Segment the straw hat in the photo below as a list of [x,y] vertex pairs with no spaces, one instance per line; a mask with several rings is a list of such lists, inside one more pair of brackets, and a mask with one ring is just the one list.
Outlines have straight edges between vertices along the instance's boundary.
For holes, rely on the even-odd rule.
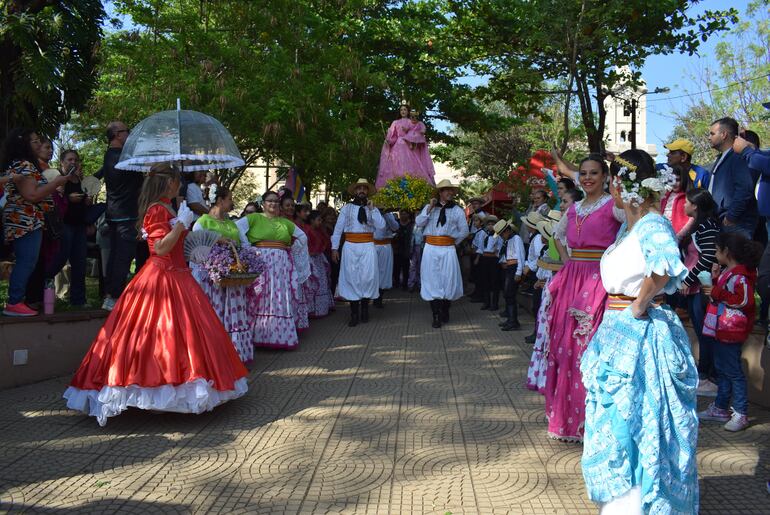
[[102,185],[99,179],[93,176],[86,176],[81,181],[81,187],[84,192],[88,195],[94,197],[98,195],[101,191]]
[[373,184],[369,183],[367,179],[360,178],[355,182],[350,185],[347,190],[351,195],[355,195],[355,189],[359,186],[363,185],[367,187],[369,196],[374,194],[376,192],[376,188]]
[[468,198],[467,204],[469,205],[474,202],[478,202],[482,204],[484,204],[484,199],[480,197],[473,197],[469,199]]
[[494,215],[487,215],[487,216],[482,219],[482,220],[484,224],[493,223],[497,223],[500,219]]
[[562,216],[562,212],[558,210],[550,210],[546,216],[545,218],[550,221],[555,222],[559,222]]
[[544,216],[539,213],[535,211],[533,211],[522,218],[522,223],[526,226],[532,229],[536,229],[537,223],[546,220]]
[[546,239],[550,239],[553,235],[554,223],[548,220],[542,220],[536,224],[536,228],[541,235]]
[[460,186],[456,184],[453,184],[450,180],[446,179],[442,179],[436,186],[436,190],[438,190],[450,188],[452,189],[459,190]]
[[515,226],[511,221],[503,219],[505,220],[499,220],[495,225],[493,229],[495,235],[500,235],[504,231],[509,228],[514,231],[517,230]]

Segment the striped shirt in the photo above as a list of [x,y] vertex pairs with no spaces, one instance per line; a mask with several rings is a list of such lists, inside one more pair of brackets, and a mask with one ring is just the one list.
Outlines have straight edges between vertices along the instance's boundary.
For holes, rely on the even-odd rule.
[[682,286],[687,287],[699,283],[697,276],[700,272],[706,271],[710,272],[713,264],[716,262],[716,245],[718,236],[720,231],[716,221],[712,219],[708,219],[699,224],[692,236],[693,242],[699,254],[698,261],[684,280]]

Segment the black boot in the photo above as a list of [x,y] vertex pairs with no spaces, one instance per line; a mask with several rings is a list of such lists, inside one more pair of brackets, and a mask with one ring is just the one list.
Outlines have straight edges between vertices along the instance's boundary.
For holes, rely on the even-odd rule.
[[493,291],[491,294],[491,303],[490,310],[494,312],[498,311],[499,309],[499,300],[500,292],[498,289],[497,291]]
[[483,305],[481,306],[481,310],[488,310],[492,307],[490,302],[491,298],[491,292],[485,292],[483,296],[482,297],[483,301]]
[[450,320],[449,312],[451,305],[451,301],[445,299],[441,301],[441,319],[442,323],[448,323]]
[[432,319],[433,317],[432,326],[434,328],[441,328],[441,300],[433,300],[430,302],[432,311]]
[[531,343],[531,344],[535,343],[536,339],[536,334],[534,333],[531,334],[525,337],[525,343]]
[[361,299],[361,322],[366,324],[369,320],[369,299]]
[[518,321],[510,321],[501,327],[502,332],[503,331],[507,331],[518,330],[522,327],[521,326]]
[[511,321],[513,312],[513,309],[509,302],[506,301],[503,318],[504,316],[504,320],[498,324],[501,328],[502,327],[506,325]]
[[360,301],[351,301],[350,304],[351,315],[350,320],[348,326],[353,327],[357,326],[359,322],[359,309]]
[[373,303],[374,307],[378,308],[382,308],[384,307],[383,302],[383,291],[381,288],[379,291],[379,297],[373,301]]

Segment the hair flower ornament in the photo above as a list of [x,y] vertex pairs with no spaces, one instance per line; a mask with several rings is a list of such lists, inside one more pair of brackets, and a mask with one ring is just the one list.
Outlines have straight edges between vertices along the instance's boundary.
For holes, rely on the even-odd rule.
[[672,168],[667,165],[658,170],[656,177],[649,177],[638,182],[637,166],[627,160],[620,157],[616,157],[614,162],[619,168],[617,175],[619,182],[620,195],[624,202],[630,204],[635,207],[639,207],[646,199],[655,194],[658,195],[673,190],[677,181],[677,177]]

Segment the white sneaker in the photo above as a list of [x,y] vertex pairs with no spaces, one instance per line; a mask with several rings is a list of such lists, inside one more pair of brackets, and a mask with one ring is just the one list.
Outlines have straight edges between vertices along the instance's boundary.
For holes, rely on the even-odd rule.
[[732,413],[731,419],[724,425],[724,429],[729,431],[734,432],[740,431],[748,427],[749,423],[747,415],[741,414],[733,410]]
[[718,386],[712,382],[707,379],[700,379],[696,391],[696,395],[706,397],[717,397]]
[[116,301],[115,299],[108,297],[103,300],[102,309],[111,312],[114,308]]

